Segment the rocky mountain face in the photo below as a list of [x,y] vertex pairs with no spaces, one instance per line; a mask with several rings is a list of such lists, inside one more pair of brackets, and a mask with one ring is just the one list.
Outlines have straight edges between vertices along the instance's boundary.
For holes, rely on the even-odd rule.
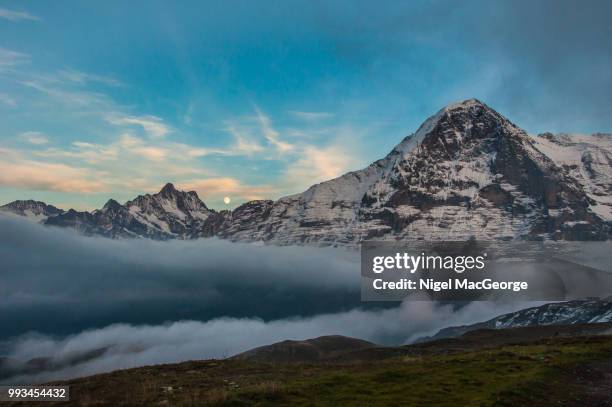
[[444,108],[425,122],[417,131],[400,142],[387,156],[365,168],[313,186],[305,192],[275,200],[250,201],[231,211],[218,212],[208,209],[195,192],[181,192],[168,183],[158,194],[140,196],[122,205],[111,199],[102,209],[90,213],[71,210],[43,219],[46,224],[72,227],[85,233],[115,237],[139,236],[160,239],[180,238],[185,239],[214,236],[237,241],[263,241],[275,244],[356,245],[362,240],[465,239],[472,236],[482,239],[536,239],[603,240],[611,238],[612,229],[612,135],[551,135],[530,136],[507,119],[478,100],[470,99]]
[[[249,203],[235,211],[219,235],[237,240],[260,240],[284,243],[350,244],[369,239],[461,239],[473,236],[485,239],[511,239],[522,236],[568,239],[606,239],[609,235],[610,205],[605,194],[612,177],[609,161],[611,149],[596,142],[612,138],[604,135],[590,144],[581,144],[582,154],[596,157],[582,160],[595,168],[580,178],[569,164],[551,150],[538,149],[546,143],[530,136],[501,115],[477,100],[468,100],[444,108],[424,123],[416,133],[404,139],[389,155],[366,168],[311,187],[306,192],[270,202]],[[564,147],[573,150],[569,140]],[[600,188],[586,188],[596,185]]]
[[575,135],[561,134],[555,136],[549,132],[538,136],[535,140],[537,148],[548,156],[570,176],[576,180],[591,201],[590,209],[604,219],[612,220],[612,134]]
[[110,237],[145,237],[157,239],[189,238],[197,232],[201,236],[209,236],[213,233],[206,233],[206,224],[209,217],[217,212],[209,210],[194,191],[188,192],[179,191],[171,184],[166,184],[159,193],[142,195],[122,205],[111,198],[101,209],[90,212],[79,212],[72,209],[66,212],[47,219],[44,224],[56,226],[70,227],[89,235],[100,235]]
[[453,337],[458,337],[472,331],[483,329],[499,329],[523,327],[555,325],[568,325],[602,323],[612,323],[612,296],[604,299],[595,298],[556,303],[551,303],[536,307],[529,308],[515,312],[502,315],[487,321],[469,325],[444,328],[433,336],[421,339],[420,341],[425,341]]

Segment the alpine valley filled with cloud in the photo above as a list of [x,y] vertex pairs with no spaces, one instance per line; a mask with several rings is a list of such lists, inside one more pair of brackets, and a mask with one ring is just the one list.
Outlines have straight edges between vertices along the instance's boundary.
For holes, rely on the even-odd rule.
[[[69,384],[73,405],[495,405],[502,400],[510,405],[606,405],[612,383],[612,298],[610,244],[612,237],[612,40],[610,3],[593,1],[590,8],[566,2],[426,2],[372,4],[367,2],[156,2],[0,2],[0,385]],[[398,301],[364,300],[361,248],[364,241],[404,245],[449,242],[487,242],[497,247],[518,243],[565,247],[555,282],[563,293],[581,292],[578,298],[465,301],[435,301],[411,294]],[[414,389],[425,382],[431,392]]]

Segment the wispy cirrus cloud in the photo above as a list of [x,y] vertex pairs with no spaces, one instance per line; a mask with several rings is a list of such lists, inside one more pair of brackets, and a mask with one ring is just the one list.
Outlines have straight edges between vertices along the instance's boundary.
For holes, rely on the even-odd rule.
[[105,94],[85,89],[73,89],[63,86],[64,84],[58,81],[54,78],[50,78],[39,76],[31,76],[25,79],[20,79],[16,81],[26,87],[37,91],[45,95],[50,99],[46,101],[55,108],[59,106],[66,106],[77,107],[80,109],[88,109],[89,113],[97,115],[105,114],[115,106],[111,99]]
[[328,112],[323,112],[301,111],[297,111],[293,110],[288,112],[295,117],[308,121],[315,121],[327,119],[331,118],[335,115]]
[[279,133],[273,128],[272,123],[270,118],[259,109],[259,107],[255,106],[256,116],[261,128],[262,133],[269,143],[275,147],[279,154],[284,154],[290,152],[294,149],[293,145],[280,139]]
[[80,84],[84,84],[94,82],[100,83],[111,86],[123,86],[122,82],[115,78],[108,76],[93,74],[75,70],[73,69],[67,68],[59,71],[57,74],[57,79],[65,79],[65,80]]
[[11,96],[5,93],[0,93],[0,103],[12,107],[16,107],[17,105],[17,101]]
[[177,171],[186,174],[198,171],[197,165],[192,161],[195,155],[189,155],[192,149],[189,145],[179,143],[153,142],[126,132],[119,135],[117,139],[105,144],[83,141],[74,141],[67,147],[62,148],[56,147],[50,147],[44,150],[38,150],[30,153],[34,156],[51,159],[68,159],[73,163],[83,162],[92,166],[97,166],[108,171],[128,171],[130,176],[140,171],[153,171],[154,166],[170,175],[178,172],[173,169],[185,167],[183,171]]
[[[302,114],[301,119],[309,121],[308,125],[304,126],[299,122],[292,125],[276,128],[271,117],[258,106],[254,104],[254,116],[242,117],[229,121],[226,130],[239,142],[244,144],[237,149],[249,155],[259,155],[265,160],[278,162],[283,168],[281,180],[277,180],[275,191],[285,194],[301,192],[315,183],[332,179],[349,171],[358,169],[361,164],[360,155],[355,146],[368,128],[354,129],[350,126],[320,125],[317,120],[334,116],[323,112],[290,111],[294,116]],[[278,198],[278,194],[267,198]],[[292,142],[285,141],[288,137]]]
[[43,145],[48,143],[49,141],[48,137],[43,133],[42,132],[34,131],[27,131],[29,132],[24,132],[19,135],[19,138],[31,144],[38,145]]
[[107,118],[108,123],[121,126],[131,125],[140,126],[146,133],[148,135],[153,138],[160,138],[164,137],[173,131],[161,118],[152,115],[136,116],[126,116],[112,115]]
[[41,19],[37,16],[36,16],[24,11],[16,11],[3,8],[0,8],[0,18],[2,18],[11,21],[16,22],[24,20],[35,21],[40,21]]
[[231,135],[232,135],[235,141],[235,145],[233,146],[233,150],[238,154],[242,153],[246,155],[251,155],[264,152],[266,149],[262,144],[255,140],[249,132],[242,129],[234,123],[230,122],[226,124],[225,130]]
[[13,66],[25,63],[30,60],[30,56],[26,54],[20,52],[5,48],[0,47],[0,68]]

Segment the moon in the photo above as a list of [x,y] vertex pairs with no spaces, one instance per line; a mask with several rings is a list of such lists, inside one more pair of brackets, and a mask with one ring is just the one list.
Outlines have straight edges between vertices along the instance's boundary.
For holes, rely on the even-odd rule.
[[223,198],[223,202],[227,205],[228,203],[229,205],[231,201],[230,197],[227,196]]

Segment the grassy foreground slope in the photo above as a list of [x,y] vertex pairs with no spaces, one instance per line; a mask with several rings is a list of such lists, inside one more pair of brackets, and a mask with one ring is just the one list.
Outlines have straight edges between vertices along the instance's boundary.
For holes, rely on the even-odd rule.
[[[612,404],[612,335],[582,336],[560,336],[514,344],[472,346],[459,350],[450,350],[444,342],[426,349],[410,346],[395,348],[373,348],[378,359],[309,363],[267,363],[236,359],[186,362],[178,364],[152,366],[119,371],[64,382],[71,386],[71,403],[60,403],[85,406],[106,405],[169,405],[173,406],[212,405],[228,406],[257,405],[315,406],[320,405],[508,406],[526,405],[533,406],[596,406]],[[499,335],[509,337],[513,335],[499,331]],[[483,338],[492,337],[489,332]]]

